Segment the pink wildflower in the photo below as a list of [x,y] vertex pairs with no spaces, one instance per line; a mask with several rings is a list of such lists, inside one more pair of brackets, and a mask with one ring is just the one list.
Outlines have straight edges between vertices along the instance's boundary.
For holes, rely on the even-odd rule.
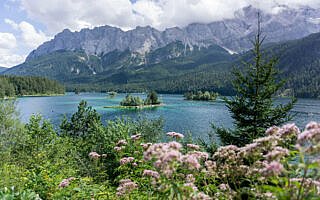
[[198,191],[198,188],[193,184],[195,183],[190,182],[189,183],[185,183],[184,185],[185,187],[189,187],[194,191]]
[[214,162],[210,160],[206,161],[205,164],[206,168],[210,171],[216,170],[217,165],[216,162]]
[[132,157],[122,157],[124,158],[120,159],[120,165],[121,165],[127,164],[133,162],[134,158]]
[[280,136],[283,137],[294,135],[298,135],[300,132],[299,128],[293,123],[291,124],[287,124],[281,127],[281,129],[279,131]]
[[174,138],[180,139],[184,138],[184,135],[180,133],[172,132],[168,132],[167,135]]
[[284,169],[283,165],[280,163],[276,161],[272,161],[271,163],[265,163],[265,167],[262,172],[266,174],[267,175],[279,175]]
[[158,172],[151,170],[144,170],[143,175],[144,176],[148,176],[158,179],[160,176]]
[[73,177],[69,177],[71,178],[63,179],[59,185],[60,188],[63,188],[69,186],[70,182],[76,178]]
[[119,146],[127,145],[127,144],[126,140],[119,140],[116,145]]
[[255,142],[254,143],[248,144],[243,147],[242,146],[239,150],[239,153],[244,156],[250,155],[256,152],[260,149],[259,146],[259,144]]
[[266,135],[271,136],[271,135],[275,135],[279,132],[280,128],[276,126],[273,126],[269,128],[266,130]]
[[114,150],[118,152],[119,152],[124,148],[122,147],[117,146],[113,148],[115,149]]
[[172,150],[168,152],[162,155],[164,156],[160,157],[162,158],[163,164],[166,164],[173,161],[179,161],[181,156],[181,153],[180,152],[175,150]]
[[220,190],[225,191],[230,190],[230,188],[228,184],[220,184],[219,187]]
[[194,156],[198,159],[201,160],[199,159],[207,160],[209,158],[209,154],[205,152],[197,151],[193,151],[195,152],[190,152],[189,154]]
[[212,198],[204,193],[202,192],[198,193],[196,195],[192,196],[192,200],[212,200]]
[[184,158],[182,159],[184,163],[186,163],[188,165],[189,169],[198,169],[202,166],[199,163],[198,158],[197,160],[196,156],[188,154],[182,157]]
[[194,183],[195,182],[195,178],[194,178],[193,174],[188,174],[186,177],[186,182],[189,183]]
[[150,145],[151,147],[152,143],[142,143],[139,145],[143,147],[144,150],[145,148],[145,150],[149,148]]
[[132,134],[131,139],[135,141],[135,140],[139,140],[141,138],[141,134],[135,134],[137,135],[133,135]]
[[317,122],[311,121],[313,122],[309,122],[306,126],[305,129],[307,130],[320,128],[320,126]]
[[187,147],[191,149],[198,150],[200,149],[200,146],[193,144],[187,144]]
[[120,184],[118,188],[117,189],[117,193],[116,193],[118,196],[122,196],[126,194],[129,194],[130,192],[138,187],[138,185],[130,180],[131,179],[122,179],[121,181],[120,179]]
[[90,152],[89,155],[89,157],[93,159],[97,159],[101,157],[101,155],[100,155],[96,152]]
[[289,150],[278,146],[276,147],[270,152],[266,155],[263,157],[265,157],[269,160],[276,160],[280,159],[285,156],[289,155]]
[[180,143],[173,141],[174,142],[169,142],[168,144],[170,148],[178,150],[182,148],[182,145]]

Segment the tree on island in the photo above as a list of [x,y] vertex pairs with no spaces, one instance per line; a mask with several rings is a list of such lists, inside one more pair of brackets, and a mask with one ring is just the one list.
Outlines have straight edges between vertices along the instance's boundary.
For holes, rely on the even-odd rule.
[[120,103],[121,106],[135,106],[152,105],[159,105],[161,102],[158,100],[158,96],[156,92],[154,91],[150,91],[152,92],[149,92],[146,99],[144,100],[137,96],[135,97],[131,95],[130,94],[126,95],[125,99],[123,99]]
[[282,124],[291,120],[293,116],[289,112],[297,100],[293,97],[290,102],[284,105],[282,104],[276,105],[273,98],[279,90],[284,85],[285,80],[277,81],[277,76],[280,72],[276,69],[276,65],[278,62],[278,58],[274,57],[269,58],[264,56],[261,50],[261,47],[265,37],[262,38],[260,23],[260,16],[258,13],[258,30],[253,43],[254,46],[253,51],[254,58],[252,63],[245,63],[245,71],[243,72],[238,69],[233,71],[235,78],[233,82],[233,87],[236,92],[236,95],[230,99],[225,98],[226,105],[231,113],[234,120],[236,130],[233,131],[213,126],[219,136],[223,145],[232,144],[241,146],[249,143],[259,137],[264,136],[267,128],[276,125]]
[[218,98],[218,93],[206,91],[202,92],[203,91],[198,91],[196,92],[189,92],[184,94],[184,96],[186,99],[187,100],[205,101],[212,101],[216,100],[217,96]]
[[120,103],[121,106],[140,106],[144,105],[144,101],[139,97],[137,96],[135,97],[129,94],[127,95],[126,95],[125,99],[123,99]]
[[157,105],[161,103],[158,98],[158,94],[154,91],[152,91],[148,93],[147,97],[144,102],[145,105]]

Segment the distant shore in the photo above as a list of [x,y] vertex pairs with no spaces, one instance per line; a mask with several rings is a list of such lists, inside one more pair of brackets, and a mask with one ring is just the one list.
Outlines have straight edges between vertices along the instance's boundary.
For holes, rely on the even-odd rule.
[[63,96],[66,94],[35,94],[33,95],[25,95],[17,96],[18,98],[21,97],[43,97],[58,96]]
[[44,97],[59,96],[63,96],[66,94],[36,94],[32,95],[20,95],[18,96],[4,97],[0,99],[7,100],[19,98],[28,97]]

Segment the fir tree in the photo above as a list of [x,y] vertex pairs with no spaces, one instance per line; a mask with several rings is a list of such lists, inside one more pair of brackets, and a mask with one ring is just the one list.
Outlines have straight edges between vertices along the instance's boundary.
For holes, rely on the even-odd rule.
[[276,94],[286,81],[283,80],[277,81],[277,77],[280,72],[276,69],[276,65],[278,62],[278,58],[274,57],[268,58],[262,53],[261,48],[263,42],[265,38],[261,36],[260,20],[260,16],[258,13],[258,30],[253,43],[253,52],[254,58],[253,62],[244,63],[245,65],[245,71],[241,71],[238,69],[233,70],[235,78],[233,82],[233,87],[236,93],[236,95],[230,99],[225,99],[226,105],[231,113],[234,120],[236,131],[228,131],[224,129],[218,128],[216,130],[223,144],[235,144],[240,146],[252,142],[253,139],[263,136],[267,128],[275,125],[279,125],[292,119],[292,116],[289,113],[297,99],[292,98],[290,102],[285,105],[275,105],[274,98]]

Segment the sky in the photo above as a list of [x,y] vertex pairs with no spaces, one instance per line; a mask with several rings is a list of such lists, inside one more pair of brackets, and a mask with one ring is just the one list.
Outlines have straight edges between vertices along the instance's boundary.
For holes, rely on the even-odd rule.
[[171,27],[177,26],[182,27],[194,22],[207,23],[234,17],[234,12],[248,5],[252,5],[270,13],[279,11],[278,6],[283,5],[294,8],[302,6],[309,6],[315,8],[320,8],[320,0],[0,0],[0,66],[5,67],[11,67],[23,62],[28,54],[44,42],[52,39],[54,35],[66,28],[73,31],[77,31],[83,28],[91,28],[103,25],[110,25],[118,27],[124,30],[129,30],[139,26],[144,26],[149,25],[160,30]]

